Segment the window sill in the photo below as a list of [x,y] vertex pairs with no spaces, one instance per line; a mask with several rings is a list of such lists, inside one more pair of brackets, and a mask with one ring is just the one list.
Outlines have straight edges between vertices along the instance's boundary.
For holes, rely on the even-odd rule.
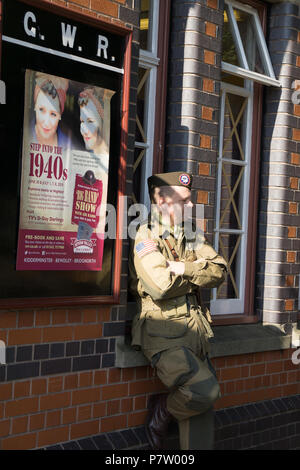
[[[211,342],[211,358],[220,357],[275,350],[288,349],[291,347],[291,335],[287,335],[279,328],[274,325],[264,325],[260,324],[229,325],[227,326],[215,326],[213,329],[215,335]],[[142,353],[133,349],[124,337],[118,337],[116,341],[116,361],[115,366],[121,368],[135,367],[149,365],[149,362]]]

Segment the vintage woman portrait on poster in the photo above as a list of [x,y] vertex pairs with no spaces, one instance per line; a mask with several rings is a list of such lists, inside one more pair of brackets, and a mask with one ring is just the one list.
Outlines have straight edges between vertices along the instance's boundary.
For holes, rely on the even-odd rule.
[[26,70],[25,79],[25,93],[20,200],[20,214],[17,259],[17,270],[101,270],[104,245],[104,235],[108,184],[111,101],[114,91],[31,70]]

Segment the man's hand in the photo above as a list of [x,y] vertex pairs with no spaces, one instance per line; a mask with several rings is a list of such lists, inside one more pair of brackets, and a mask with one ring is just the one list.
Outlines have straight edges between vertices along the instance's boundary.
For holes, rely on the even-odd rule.
[[185,265],[184,262],[168,261],[167,262],[167,266],[170,270],[170,273],[174,275],[183,275],[185,269]]

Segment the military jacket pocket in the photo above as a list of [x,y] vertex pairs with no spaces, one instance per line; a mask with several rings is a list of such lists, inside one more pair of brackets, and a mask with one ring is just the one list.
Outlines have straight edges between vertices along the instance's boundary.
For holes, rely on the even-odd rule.
[[146,329],[149,336],[153,336],[167,338],[177,338],[182,336],[186,333],[189,314],[188,308],[185,295],[172,299],[168,299],[160,302],[160,309],[147,311],[146,316]]

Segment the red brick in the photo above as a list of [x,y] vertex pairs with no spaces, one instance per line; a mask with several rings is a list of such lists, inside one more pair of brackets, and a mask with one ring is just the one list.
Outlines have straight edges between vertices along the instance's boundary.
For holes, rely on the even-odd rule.
[[85,421],[91,419],[92,415],[92,407],[91,405],[87,405],[78,408],[77,416],[77,420],[80,421]]
[[203,79],[203,91],[210,93],[213,93],[214,91],[214,81],[212,79],[204,78]]
[[124,383],[125,384],[110,385],[102,387],[102,400],[107,400],[116,398],[127,397],[128,395],[128,384]]
[[97,322],[97,310],[95,309],[87,309],[83,311],[83,322],[86,323]]
[[91,435],[95,435],[99,433],[99,420],[94,420],[96,421],[79,422],[81,423],[71,425],[71,431],[70,435],[71,439],[75,439]]
[[22,417],[16,418],[12,420],[12,433],[10,434],[19,434],[24,433],[27,431],[28,425],[28,416],[26,416]]
[[67,426],[62,426],[64,427],[59,427],[41,431],[38,434],[38,447],[43,447],[47,445],[55,444],[59,442],[64,442],[69,440],[69,427]]
[[57,377],[49,377],[48,382],[48,393],[52,393],[59,392],[63,390],[63,377],[61,376]]
[[134,399],[134,410],[138,410],[145,409],[146,407],[146,396],[139,396]]
[[100,431],[101,433],[106,432],[114,431],[115,430],[127,428],[127,415],[116,415],[116,416],[104,418],[101,419]]
[[292,153],[291,156],[291,163],[295,165],[299,165],[300,163],[300,154],[296,153]]
[[40,410],[44,410],[57,409],[69,406],[70,404],[71,395],[70,392],[62,392],[64,393],[51,394],[47,396],[42,396],[40,399]]
[[202,119],[210,120],[211,121],[213,117],[213,108],[208,107],[204,106],[202,106]]
[[218,0],[207,0],[207,6],[210,8],[217,9],[218,7]]
[[237,379],[241,377],[241,367],[233,367],[229,368],[224,368],[221,372],[221,380],[232,380]]
[[11,437],[6,439],[3,439],[2,444],[2,450],[23,450],[32,449],[36,447],[36,433],[32,433],[30,434],[26,434],[15,437]]
[[79,387],[87,387],[93,385],[93,374],[90,370],[89,372],[84,372],[79,375]]
[[116,17],[118,16],[118,6],[110,1],[108,0],[91,0],[91,9],[103,14]]
[[32,327],[34,324],[34,312],[32,311],[21,311],[20,313],[19,311],[18,322],[18,328],[28,327]]
[[115,415],[120,413],[120,407],[121,401],[119,400],[112,400],[107,403],[107,416]]
[[46,310],[44,311],[38,311],[36,312],[35,325],[38,326],[42,326],[49,325],[51,321],[51,316],[50,311]]
[[60,327],[47,327],[43,329],[43,340],[45,343],[50,342],[66,341],[74,339],[73,338],[73,327],[71,326],[62,326]]
[[204,50],[204,63],[212,65],[215,65],[215,60],[216,54],[214,52],[206,50]]
[[12,328],[16,328],[17,322],[17,314],[14,312],[6,312],[2,313],[1,311],[0,320],[0,327],[1,329]]
[[66,323],[67,317],[67,312],[64,310],[54,310],[52,313],[52,324],[62,324]]
[[293,128],[295,129],[293,129],[292,138],[294,140],[298,140],[296,141],[300,140],[300,129]]
[[[77,390],[72,392],[72,406],[76,405],[86,403],[96,402],[100,400],[100,389],[98,388],[87,388],[89,389],[85,389]],[[111,398],[113,397],[108,397]]]
[[94,380],[94,385],[99,385],[106,384],[107,382],[107,371],[95,371]]
[[199,165],[198,174],[204,176],[209,176],[210,174],[210,164],[208,163],[204,163],[200,162]]
[[257,364],[250,366],[250,376],[263,375],[265,372],[265,364]]
[[101,417],[106,416],[106,414],[107,402],[101,402],[103,403],[98,403],[93,405],[93,418],[97,418]]
[[208,204],[208,192],[206,191],[197,191],[197,203],[200,204]]
[[201,148],[205,148],[210,149],[211,147],[211,137],[206,135],[200,135],[200,146]]
[[146,417],[147,415],[147,411],[142,411],[144,412],[140,412],[128,415],[128,427],[131,427],[143,425],[145,422]]
[[57,411],[52,411],[47,413],[46,420],[46,427],[48,427],[59,426],[61,423],[61,411],[59,410],[55,410]]
[[133,396],[141,394],[152,393],[163,391],[166,389],[165,387],[158,378],[154,378],[152,379],[147,379],[149,380],[131,382],[129,385],[129,396]]
[[288,238],[296,238],[297,234],[297,228],[295,227],[288,227]]
[[8,436],[10,433],[10,420],[6,420],[4,421],[0,421],[0,437]]
[[216,37],[216,32],[217,28],[215,24],[208,22],[206,22],[205,25],[205,33],[209,36]]
[[295,263],[296,259],[296,252],[294,251],[287,251],[287,262],[291,263]]
[[43,429],[45,425],[45,414],[43,413],[39,413],[41,414],[37,414],[30,416],[29,430],[32,431],[36,430]]
[[76,416],[77,410],[74,406],[74,408],[63,409],[62,418],[62,424],[68,424],[76,422]]
[[126,398],[121,400],[121,412],[124,413],[128,412],[129,411],[133,411],[133,399],[131,398]]
[[6,403],[5,408],[5,416],[8,417],[13,417],[13,416],[29,414],[38,411],[38,398],[36,397],[37,398],[29,397],[31,398],[27,398],[11,401]]
[[29,396],[30,392],[30,381],[25,381],[27,382],[16,382],[14,385],[14,398],[18,398],[26,396]]
[[110,319],[111,307],[107,306],[108,307],[103,307],[99,308],[98,313],[98,321],[101,322],[109,321]]
[[76,374],[72,374],[74,375],[69,375],[65,377],[64,389],[66,390],[70,389],[74,389],[78,387],[79,379],[78,375]]
[[298,204],[295,202],[289,202],[289,213],[292,214],[297,214],[298,212]]
[[285,279],[286,281],[285,280],[285,285],[288,287],[294,287],[295,285],[295,276],[293,275],[286,275]]
[[45,379],[34,379],[36,380],[32,380],[32,395],[38,395],[46,393],[47,389],[47,380]]
[[290,188],[293,189],[297,190],[298,188],[298,178],[296,177],[290,177]]
[[294,310],[294,300],[292,299],[288,299],[286,300],[285,301],[285,311],[290,311]]
[[91,0],[72,0],[68,3],[75,3],[85,7],[89,7],[90,1]]
[[121,380],[121,369],[115,368],[109,370],[108,383],[113,383],[122,381]]
[[79,310],[75,309],[77,310],[72,310],[68,311],[68,323],[79,323],[81,322],[82,314],[81,310]]
[[92,325],[84,325],[74,326],[74,339],[77,340],[99,338],[102,336],[102,325],[100,324],[94,324]]
[[0,401],[8,400],[12,398],[12,384],[10,383],[6,384],[0,384]]
[[41,336],[42,330],[38,328],[31,328],[33,329],[15,330],[10,330],[8,336],[8,344],[11,345],[16,345],[29,344],[40,343],[41,341]]

